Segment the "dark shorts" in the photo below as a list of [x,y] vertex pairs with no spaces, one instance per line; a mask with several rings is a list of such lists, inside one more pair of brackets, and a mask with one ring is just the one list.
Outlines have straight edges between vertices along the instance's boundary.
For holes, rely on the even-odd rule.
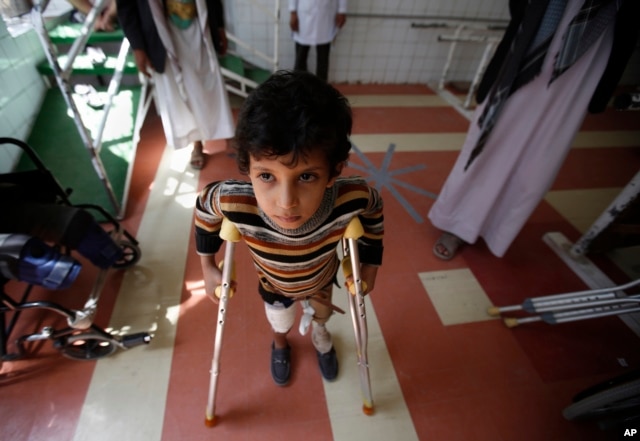
[[[293,298],[280,294],[269,291],[259,281],[258,291],[264,302],[273,305],[276,301],[281,303],[287,308],[291,306],[296,300],[303,299],[301,298]],[[334,284],[339,287],[336,275],[334,275],[334,279],[328,286]],[[265,281],[265,283],[269,283]]]

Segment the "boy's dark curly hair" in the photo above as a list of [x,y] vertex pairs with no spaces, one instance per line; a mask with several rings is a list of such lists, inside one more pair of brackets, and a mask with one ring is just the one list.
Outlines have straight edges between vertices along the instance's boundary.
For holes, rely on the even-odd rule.
[[241,173],[248,174],[251,155],[256,158],[285,156],[293,152],[292,165],[313,149],[323,149],[330,166],[331,177],[337,176],[340,172],[339,164],[347,160],[351,146],[349,138],[352,127],[352,112],[347,99],[338,91],[326,82],[307,72],[281,70],[275,73],[249,95],[241,109],[235,134],[234,146],[236,150],[238,167]]

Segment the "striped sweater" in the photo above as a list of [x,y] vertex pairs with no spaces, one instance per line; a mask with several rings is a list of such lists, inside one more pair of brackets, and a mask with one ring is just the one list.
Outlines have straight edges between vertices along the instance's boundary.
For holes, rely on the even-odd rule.
[[199,255],[209,255],[217,253],[222,243],[218,233],[224,216],[235,225],[249,249],[257,271],[260,282],[267,291],[293,298],[310,296],[333,281],[339,265],[337,246],[350,220],[355,216],[359,217],[365,232],[358,242],[361,263],[380,265],[382,260],[383,216],[383,204],[379,193],[359,177],[337,178],[334,185],[326,190],[320,207],[311,219],[297,229],[283,229],[265,215],[258,206],[251,184],[243,181],[229,180],[210,184],[201,191],[196,202],[195,221],[196,247]]

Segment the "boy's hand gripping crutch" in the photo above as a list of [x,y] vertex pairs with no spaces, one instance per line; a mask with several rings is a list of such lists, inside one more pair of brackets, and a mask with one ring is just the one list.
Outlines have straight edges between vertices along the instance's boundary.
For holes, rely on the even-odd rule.
[[349,303],[354,329],[363,405],[363,412],[367,415],[372,415],[374,411],[373,400],[370,381],[368,359],[367,355],[368,333],[366,317],[364,293],[366,289],[366,283],[362,281],[360,271],[360,264],[357,241],[364,233],[363,227],[358,218],[354,217],[349,224],[344,234],[342,242],[344,255],[342,266],[345,278],[352,277],[352,283],[347,284]]
[[220,262],[220,267],[222,271],[222,284],[216,288],[215,295],[219,298],[214,350],[212,362],[210,383],[208,399],[206,410],[206,416],[205,425],[212,428],[215,424],[215,402],[217,383],[219,373],[220,357],[225,320],[227,309],[227,303],[229,299],[233,294],[232,282],[234,277],[234,265],[233,256],[236,242],[240,240],[240,234],[234,225],[224,217],[223,219],[220,234],[221,238],[226,241],[224,260]]

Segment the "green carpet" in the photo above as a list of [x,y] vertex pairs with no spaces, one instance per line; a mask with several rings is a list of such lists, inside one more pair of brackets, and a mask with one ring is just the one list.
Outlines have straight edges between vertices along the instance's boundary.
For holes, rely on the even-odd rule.
[[[48,90],[39,114],[27,142],[34,149],[45,165],[53,174],[65,189],[72,189],[70,199],[73,205],[86,203],[99,205],[115,217],[120,217],[110,200],[102,180],[98,176],[92,164],[90,152],[86,149],[61,93],[56,87]],[[100,156],[118,201],[121,206],[126,198],[126,181],[135,156],[135,148],[133,141],[136,114],[140,97],[140,86],[122,87],[119,93],[114,99],[103,135]],[[90,107],[81,96],[74,95],[74,100],[82,117],[85,126],[91,131],[97,130],[103,110]],[[23,155],[17,167],[17,171],[32,169],[33,165],[27,156]]]

